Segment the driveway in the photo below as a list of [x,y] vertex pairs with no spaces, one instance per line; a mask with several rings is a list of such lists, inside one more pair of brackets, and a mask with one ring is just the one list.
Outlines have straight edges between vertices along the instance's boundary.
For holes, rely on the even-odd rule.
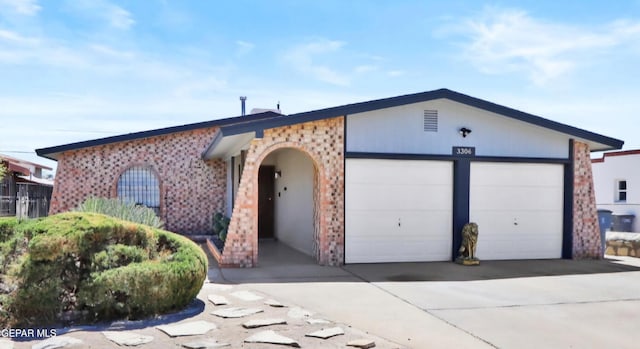
[[252,269],[222,269],[219,274],[226,282],[239,283],[268,294],[272,294],[318,312],[327,317],[411,348],[448,348],[455,347],[478,348],[637,348],[640,338],[640,259],[624,257],[609,257],[604,260],[561,260],[483,261],[480,266],[466,267],[451,263],[413,263],[350,265],[340,268],[322,267],[311,264],[268,265]]

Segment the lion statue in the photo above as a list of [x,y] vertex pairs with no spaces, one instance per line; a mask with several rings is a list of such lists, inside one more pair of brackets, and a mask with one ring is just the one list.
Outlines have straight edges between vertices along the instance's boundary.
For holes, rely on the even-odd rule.
[[462,242],[458,252],[459,254],[458,259],[467,260],[477,260],[476,255],[476,251],[478,235],[478,225],[472,222],[464,225],[462,232]]

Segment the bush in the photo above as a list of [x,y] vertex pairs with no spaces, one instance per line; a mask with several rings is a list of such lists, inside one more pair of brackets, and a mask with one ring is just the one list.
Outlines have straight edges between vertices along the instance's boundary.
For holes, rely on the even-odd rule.
[[219,212],[214,214],[213,219],[212,229],[214,234],[218,236],[219,239],[223,242],[225,241],[228,229],[230,223],[230,219]]
[[0,220],[0,236],[4,236],[2,231],[11,225],[18,240],[28,241],[28,250],[14,249],[13,264],[5,276],[13,281],[15,287],[0,300],[4,316],[4,325],[39,326],[67,321],[86,322],[120,319],[136,319],[152,315],[174,311],[185,307],[199,292],[207,273],[207,259],[201,248],[187,238],[162,230],[93,213],[68,212],[43,219],[16,224]]
[[91,212],[104,214],[113,217],[132,222],[146,225],[157,228],[163,228],[163,221],[158,217],[153,209],[131,202],[125,202],[118,199],[113,199],[92,197],[92,198],[87,199],[76,208],[75,211],[82,212]]

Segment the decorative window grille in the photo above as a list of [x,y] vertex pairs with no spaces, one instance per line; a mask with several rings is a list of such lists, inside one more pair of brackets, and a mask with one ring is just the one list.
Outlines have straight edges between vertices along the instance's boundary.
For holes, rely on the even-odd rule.
[[438,130],[438,111],[436,110],[424,110],[424,131],[427,132],[437,132]]
[[160,216],[160,190],[159,181],[155,173],[151,168],[143,166],[133,166],[122,173],[118,181],[117,192],[118,198],[126,202],[132,202],[136,204],[145,206],[154,210],[156,215]]

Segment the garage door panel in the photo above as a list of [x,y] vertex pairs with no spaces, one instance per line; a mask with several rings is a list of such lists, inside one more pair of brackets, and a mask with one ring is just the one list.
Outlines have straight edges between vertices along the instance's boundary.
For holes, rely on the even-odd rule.
[[[515,187],[484,186],[480,187],[475,187],[473,191],[474,197],[471,203],[471,210],[513,209],[536,210],[546,209],[555,210],[558,208],[558,203],[562,204],[562,199],[564,194],[562,188],[554,187]],[[510,202],[509,207],[505,209],[505,202]]]
[[472,164],[473,170],[477,172],[490,173],[490,176],[474,178],[475,184],[480,185],[488,184],[493,185],[498,184],[507,185],[512,184],[534,186],[550,186],[563,185],[563,166],[552,164],[532,164],[520,163],[516,164],[510,163],[490,163],[492,162],[481,163],[477,162]]
[[446,260],[451,259],[452,237],[452,166],[450,162],[434,161],[377,160],[365,159],[348,159],[346,167],[346,183],[345,262],[350,263],[391,262]]
[[[428,169],[428,175],[424,174],[424,161],[376,160],[358,159],[351,159],[347,161],[349,169],[345,177],[347,182],[353,184],[359,183],[366,184],[389,184],[396,183],[402,178],[402,183],[439,185],[442,184],[451,184],[451,179],[446,177],[451,173],[450,166],[434,166]],[[371,174],[372,168],[375,172],[375,176]],[[442,163],[451,165],[447,162],[439,162]],[[400,167],[398,163],[403,162]],[[361,163],[354,163],[357,161]]]
[[414,186],[406,185],[376,185],[358,183],[349,185],[349,191],[359,194],[348,199],[346,205],[346,210],[388,210],[391,208],[400,208],[404,210],[420,210],[441,209],[443,202],[451,201],[451,190],[450,185],[445,188],[442,186],[436,186],[418,185]]
[[563,166],[553,164],[471,163],[470,220],[478,223],[479,229],[478,248],[477,253],[479,258],[485,259],[560,258],[562,253],[563,206],[564,189],[563,184]]

